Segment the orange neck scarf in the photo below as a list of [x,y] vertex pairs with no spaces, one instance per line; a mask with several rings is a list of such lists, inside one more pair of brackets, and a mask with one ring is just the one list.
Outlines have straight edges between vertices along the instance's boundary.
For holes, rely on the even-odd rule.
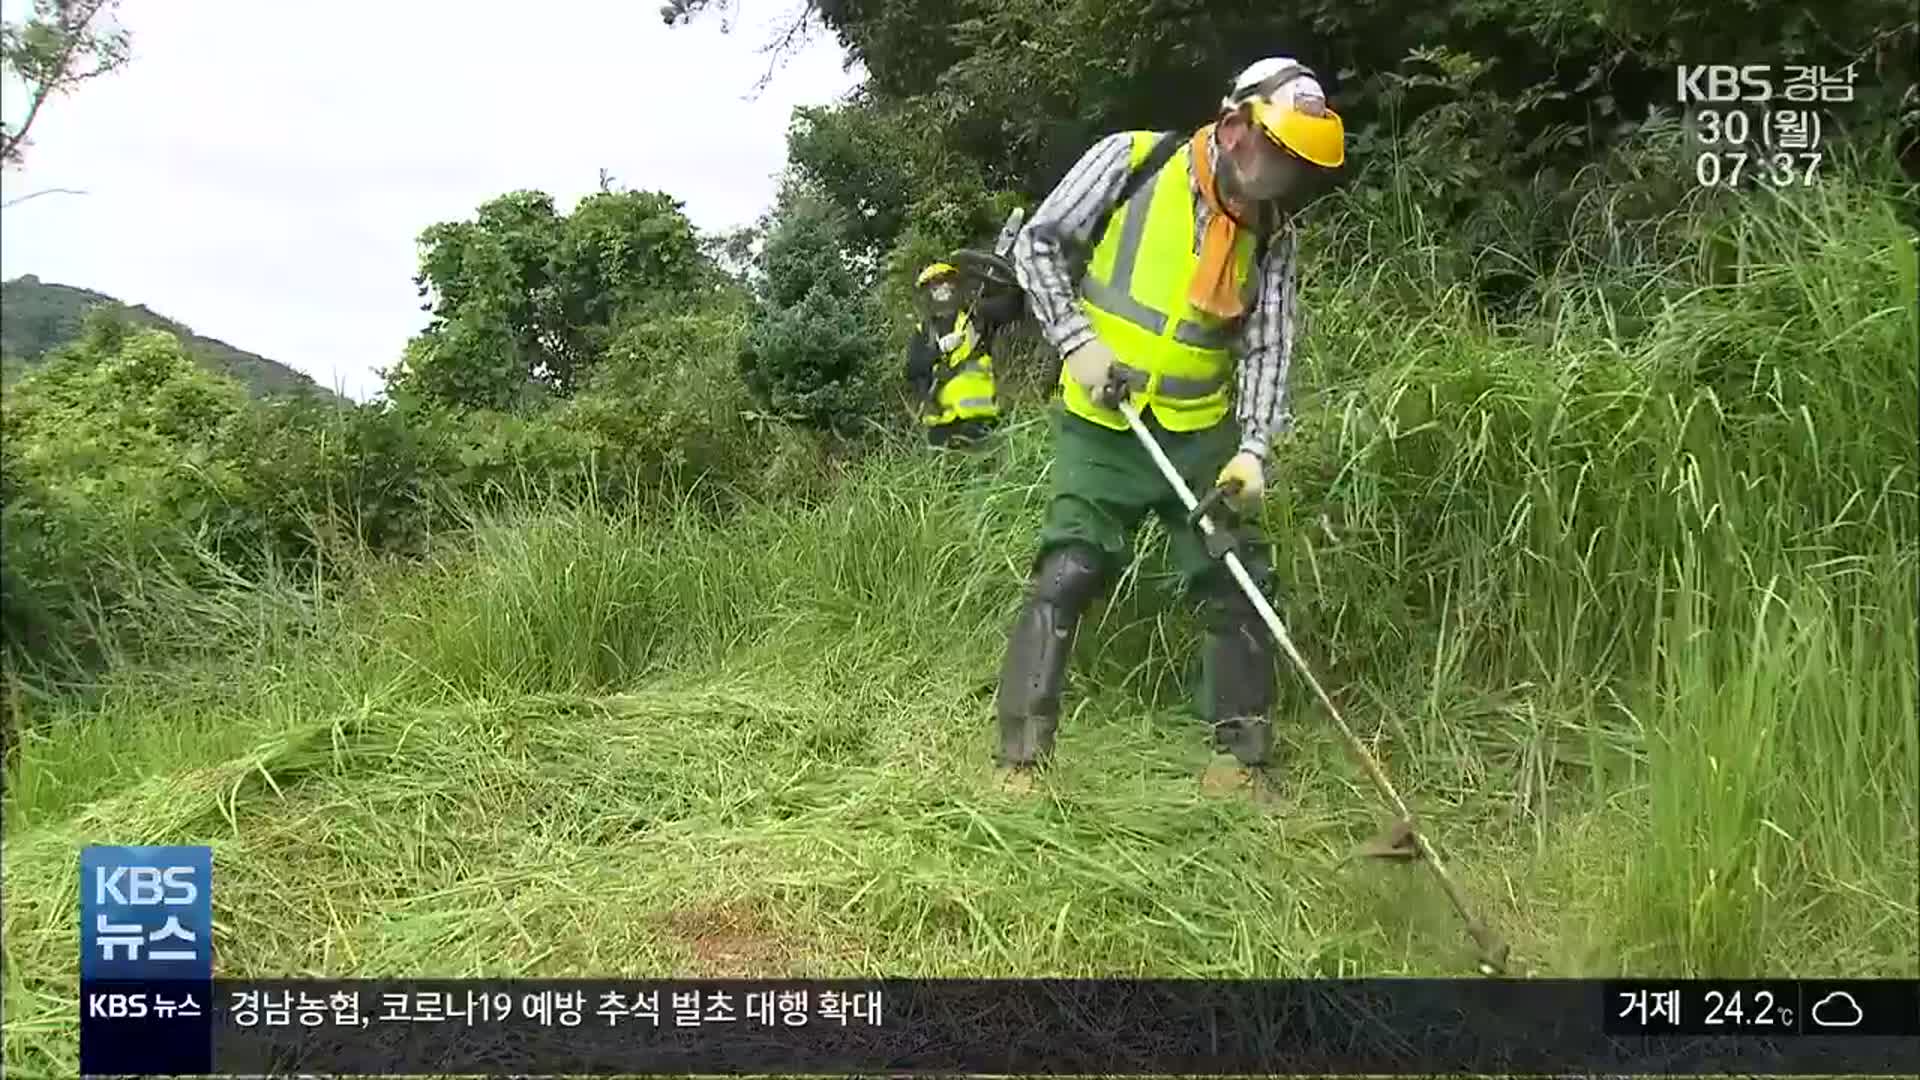
[[1198,265],[1190,286],[1189,301],[1197,309],[1219,318],[1232,319],[1245,313],[1245,300],[1232,278],[1233,254],[1240,226],[1219,199],[1208,146],[1216,125],[1210,124],[1196,131],[1190,146],[1191,158],[1200,191],[1212,213],[1203,237]]

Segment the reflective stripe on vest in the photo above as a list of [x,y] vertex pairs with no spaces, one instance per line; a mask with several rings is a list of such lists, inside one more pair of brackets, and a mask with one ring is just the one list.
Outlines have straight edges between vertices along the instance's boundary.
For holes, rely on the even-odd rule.
[[[1089,272],[1082,284],[1081,295],[1093,304],[1140,326],[1155,336],[1164,336],[1169,318],[1167,314],[1149,307],[1131,294],[1132,281],[1149,220],[1156,184],[1146,184],[1132,196],[1126,206],[1111,281],[1103,281]],[[1224,350],[1232,344],[1233,328],[1228,326],[1207,326],[1183,319],[1173,328],[1173,340],[1199,349]],[[1250,311],[1258,284],[1252,274],[1246,274],[1242,293]],[[1179,154],[1175,160],[1183,165],[1188,159],[1188,154]]]
[[956,388],[952,382],[944,389],[937,403],[931,403],[921,419],[927,426],[937,426],[965,419],[991,418],[999,416],[999,406],[993,395],[993,386],[984,373],[968,376],[964,385]]
[[[1158,394],[1169,399],[1192,399],[1203,398],[1219,390],[1225,383],[1225,377],[1209,379],[1191,379],[1174,376],[1163,376],[1158,387]],[[1125,378],[1128,384],[1136,393],[1144,392],[1149,383],[1151,373],[1122,362],[1115,362],[1112,370]]]
[[[1121,219],[1103,236],[1080,283],[1080,302],[1101,339],[1114,350],[1142,408],[1153,410],[1169,430],[1188,431],[1209,427],[1225,418],[1230,408],[1227,391],[1232,369],[1230,349],[1243,321],[1212,318],[1190,306],[1186,289],[1199,263],[1195,234],[1197,197],[1192,189],[1190,144],[1174,154],[1154,180],[1141,186],[1115,214]],[[1063,402],[1070,411],[1103,426],[1124,431],[1125,421],[1116,411],[1095,407],[1062,366]],[[1235,246],[1233,268],[1249,311],[1257,300],[1258,280],[1253,271],[1254,236],[1242,229]],[[1132,161],[1137,168],[1158,137],[1152,132],[1135,132]]]

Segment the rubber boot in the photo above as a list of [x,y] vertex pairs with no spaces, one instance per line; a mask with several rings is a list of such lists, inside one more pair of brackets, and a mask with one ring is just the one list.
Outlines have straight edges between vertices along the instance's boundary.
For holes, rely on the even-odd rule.
[[[1204,647],[1205,695],[1203,706],[1211,724],[1213,747],[1221,756],[1209,770],[1205,786],[1215,791],[1252,782],[1270,763],[1273,742],[1271,714],[1275,698],[1275,649],[1270,632],[1231,576],[1221,573],[1210,589],[1207,599],[1207,635]],[[1250,565],[1249,572],[1259,584],[1266,577]]]
[[1053,549],[1037,560],[1027,600],[1010,634],[996,699],[1000,738],[997,759],[1001,767],[1026,768],[1044,763],[1053,753],[1066,671],[1081,614],[1099,587],[1101,572],[1098,553],[1088,547],[1073,545]]

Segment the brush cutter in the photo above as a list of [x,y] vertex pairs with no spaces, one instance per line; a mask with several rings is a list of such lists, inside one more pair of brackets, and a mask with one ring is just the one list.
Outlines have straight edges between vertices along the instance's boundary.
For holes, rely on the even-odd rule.
[[969,248],[953,252],[946,260],[976,284],[967,310],[970,321],[984,311],[992,322],[1002,324],[1014,321],[1021,314],[1022,289],[1015,269],[1010,260],[1026,211],[1016,207],[1004,222],[991,251]]
[[966,307],[970,321],[983,306],[991,312],[996,322],[1005,322],[1018,315],[1021,289],[1015,269],[1009,260],[1025,214],[1023,209],[1015,208],[1006,219],[991,250],[964,248],[951,253],[945,261],[957,269],[963,278],[973,283],[974,287]]
[[1189,520],[1201,530],[1210,553],[1221,559],[1278,643],[1330,715],[1347,744],[1379,791],[1399,815],[1398,820],[1360,852],[1369,857],[1396,860],[1420,860],[1430,867],[1480,951],[1480,971],[1492,976],[1505,972],[1508,948],[1498,935],[1472,913],[1464,895],[1425,836],[1417,829],[1412,812],[1366,747],[1349,726],[1296,649],[1281,619],[1255,584],[1234,549],[1234,539],[1216,526],[1209,511],[1223,499],[1239,493],[1237,484],[1215,487],[1202,499],[1197,499],[1142,421],[1129,396],[1130,388],[1124,375],[1115,372],[1109,392],[1131,429],[1191,514]]

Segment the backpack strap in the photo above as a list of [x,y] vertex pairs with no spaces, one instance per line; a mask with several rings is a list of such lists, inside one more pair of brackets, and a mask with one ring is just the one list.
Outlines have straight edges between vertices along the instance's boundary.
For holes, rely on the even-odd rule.
[[1098,247],[1114,214],[1130,200],[1146,182],[1154,177],[1178,151],[1187,140],[1187,135],[1177,130],[1163,133],[1146,158],[1130,172],[1113,204],[1099,220],[1089,239],[1088,250],[1092,251]]

